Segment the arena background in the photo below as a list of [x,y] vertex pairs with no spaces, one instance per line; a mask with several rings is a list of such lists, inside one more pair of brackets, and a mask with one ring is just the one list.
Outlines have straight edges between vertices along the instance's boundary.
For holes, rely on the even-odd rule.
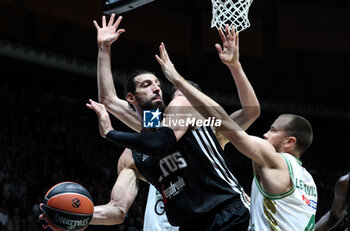
[[[0,0],[0,9],[0,213],[9,217],[5,224],[0,223],[0,230],[39,230],[36,225],[37,206],[50,186],[62,181],[69,180],[79,182],[89,190],[96,204],[107,203],[110,191],[117,176],[116,164],[123,149],[106,141],[99,136],[96,114],[84,106],[89,98],[97,100],[96,65],[97,52],[95,28],[91,22],[95,19],[101,23],[101,3],[97,1],[77,1]],[[247,132],[259,136],[266,132],[276,116],[282,113],[295,113],[306,117],[311,121],[314,131],[314,144],[302,157],[303,164],[314,176],[318,189],[319,196],[317,220],[330,208],[334,184],[339,176],[346,174],[350,169],[348,144],[350,123],[349,85],[347,80],[350,76],[349,16],[350,3],[346,0],[305,0],[301,1],[273,0],[254,0],[248,15],[252,26],[240,34],[240,59],[261,103],[262,115]],[[112,63],[119,96],[123,91],[121,85],[126,74],[135,68],[144,68],[156,72],[164,81],[166,101],[169,101],[168,85],[154,57],[161,41],[165,42],[172,61],[183,76],[199,83],[205,92],[217,100],[229,112],[235,110],[239,105],[234,83],[228,69],[222,64],[217,55],[214,44],[220,41],[216,30],[210,28],[211,4],[209,0],[159,0],[124,14],[121,26],[127,30],[112,47]],[[142,220],[148,185],[141,182],[140,194],[132,207],[124,224],[113,227],[90,226],[87,230],[142,230]],[[235,173],[249,194],[252,175],[250,161],[229,145],[225,148]],[[114,118],[113,125],[120,130],[131,131]]]

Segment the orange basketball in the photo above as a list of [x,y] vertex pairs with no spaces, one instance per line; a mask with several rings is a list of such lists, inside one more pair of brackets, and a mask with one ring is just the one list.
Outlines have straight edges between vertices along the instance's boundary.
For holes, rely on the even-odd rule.
[[54,231],[77,230],[84,230],[89,224],[93,216],[94,206],[92,198],[89,192],[81,185],[77,183],[71,182],[62,182],[52,187],[46,194],[44,198],[44,202],[43,211],[45,216],[45,220],[50,226]]

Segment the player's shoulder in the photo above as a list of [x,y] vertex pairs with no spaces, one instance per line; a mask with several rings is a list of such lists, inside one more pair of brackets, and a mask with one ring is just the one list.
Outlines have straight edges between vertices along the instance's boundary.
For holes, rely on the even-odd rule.
[[204,119],[198,112],[190,103],[185,96],[177,96],[171,101],[165,110],[164,115],[166,116],[163,118],[168,118],[168,120],[172,120],[173,119],[177,121],[185,121],[185,124],[186,125],[180,125],[180,123],[177,124],[181,126],[179,127],[184,127],[184,126],[190,129],[191,130],[196,128],[198,126],[193,126],[193,124],[191,123],[187,123],[186,121],[192,121],[194,124],[197,119],[201,119],[204,120]]
[[174,98],[173,98],[171,102],[169,103],[168,107],[185,106],[192,106],[189,101],[188,101],[186,97],[182,96],[178,96]]
[[194,112],[194,110],[192,106],[189,102],[186,97],[181,96],[177,96],[172,100],[166,108],[165,110],[165,114],[170,115],[176,115],[178,118],[178,115],[183,115],[183,116],[187,113],[189,114]]

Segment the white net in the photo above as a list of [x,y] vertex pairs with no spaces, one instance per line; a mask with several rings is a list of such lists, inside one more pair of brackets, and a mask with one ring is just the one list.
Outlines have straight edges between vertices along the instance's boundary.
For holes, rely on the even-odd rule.
[[248,17],[249,8],[253,0],[212,0],[212,16],[211,27],[221,28],[225,31],[225,24],[228,24],[230,27],[235,26],[237,32],[241,31],[249,27],[250,23]]

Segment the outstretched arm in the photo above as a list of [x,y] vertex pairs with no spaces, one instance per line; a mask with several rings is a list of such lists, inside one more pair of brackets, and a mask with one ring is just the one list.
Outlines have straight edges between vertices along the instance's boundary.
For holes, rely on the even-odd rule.
[[284,159],[269,142],[257,137],[248,135],[234,120],[232,120],[222,107],[213,100],[191,85],[181,76],[178,73],[171,62],[165,48],[163,42],[160,46],[160,57],[156,54],[156,58],[160,65],[165,75],[185,96],[193,106],[197,109],[200,114],[206,118],[213,117],[222,120],[221,127],[215,128],[220,132],[243,154],[253,161],[255,169],[259,169],[261,173],[260,175],[262,184],[265,186],[264,188],[268,193],[275,194],[286,192],[293,186],[289,176],[288,167]]
[[332,204],[331,210],[321,217],[321,218],[316,224],[316,226],[315,231],[326,231],[330,230],[336,226],[344,217],[346,213],[346,209],[345,202],[348,188],[349,180],[348,173],[347,175],[340,178],[337,182],[334,189],[334,198]]
[[160,49],[160,56],[155,56],[168,80],[172,82],[185,96],[193,106],[197,109],[200,114],[206,118],[210,117],[214,117],[222,120],[221,126],[218,130],[242,153],[251,159],[257,164],[261,166],[268,166],[272,168],[280,167],[283,160],[271,144],[261,138],[250,136],[234,121],[233,121],[221,106],[209,97],[194,87],[183,78],[175,69],[166,51],[164,44],[161,42]]
[[111,68],[111,46],[119,37],[126,30],[122,29],[118,29],[120,23],[122,19],[121,15],[114,23],[115,15],[116,14],[112,14],[107,24],[105,15],[102,18],[102,23],[101,28],[98,24],[94,19],[93,23],[97,31],[98,57],[97,64],[98,90],[99,102],[104,104],[111,113],[128,126],[136,131],[140,131],[141,127],[136,112],[131,108],[126,100],[122,100],[117,96],[114,84]]
[[225,28],[226,33],[223,32],[221,28],[217,29],[222,42],[222,46],[219,44],[215,44],[219,57],[224,64],[228,67],[232,75],[236,85],[238,92],[239,98],[243,109],[233,112],[230,116],[244,131],[259,117],[260,113],[260,106],[257,98],[253,88],[244,72],[241,64],[239,60],[239,34],[235,32],[235,28],[233,26],[230,31],[229,25],[226,25]]

